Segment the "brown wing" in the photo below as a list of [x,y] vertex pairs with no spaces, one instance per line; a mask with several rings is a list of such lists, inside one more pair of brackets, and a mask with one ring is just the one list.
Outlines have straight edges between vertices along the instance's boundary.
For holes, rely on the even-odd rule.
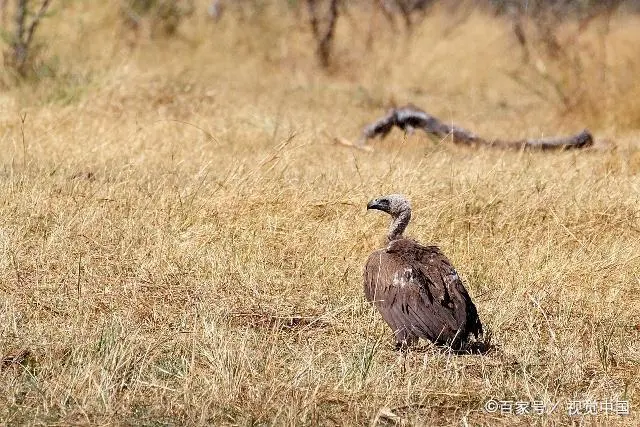
[[417,337],[458,348],[465,342],[469,334],[479,335],[483,331],[476,309],[453,266],[436,246],[423,246],[409,239],[400,239],[392,242],[386,248],[374,252],[367,261],[364,274],[365,293],[367,300],[374,303],[384,319],[394,331],[398,340],[414,341]]

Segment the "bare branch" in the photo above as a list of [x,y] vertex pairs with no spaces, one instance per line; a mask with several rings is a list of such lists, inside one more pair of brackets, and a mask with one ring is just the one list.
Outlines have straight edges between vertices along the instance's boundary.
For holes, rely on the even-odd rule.
[[309,19],[313,34],[317,44],[317,48],[316,53],[320,61],[321,65],[325,68],[329,66],[329,62],[331,50],[331,45],[333,40],[338,14],[338,4],[339,0],[330,0],[326,28],[324,32],[320,30],[320,24],[318,16],[318,12],[316,7],[318,2],[317,0],[307,0]]
[[13,42],[14,58],[15,65],[18,71],[22,74],[22,65],[26,59],[27,48],[24,42],[23,35],[24,37],[24,30],[26,18],[27,0],[18,0],[15,20],[16,30],[15,38]]
[[15,26],[15,31],[11,45],[13,52],[13,57],[10,61],[10,65],[22,76],[26,74],[25,69],[35,31],[46,12],[52,0],[43,0],[40,9],[33,17],[30,24],[27,24],[28,0],[18,0],[16,5]]
[[52,0],[44,0],[37,14],[35,15],[29,28],[27,37],[25,41],[26,46],[29,46],[31,43],[33,35],[42,18],[43,18]]
[[413,25],[412,16],[416,12],[420,14],[424,17],[427,13],[427,9],[434,3],[434,0],[379,0],[377,3],[379,7],[389,22],[394,25],[393,13],[396,13],[401,15],[407,30],[411,30]]

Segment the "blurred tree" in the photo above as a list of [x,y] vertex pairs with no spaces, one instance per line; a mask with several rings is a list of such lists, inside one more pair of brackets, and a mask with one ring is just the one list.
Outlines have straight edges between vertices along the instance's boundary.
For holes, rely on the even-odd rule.
[[149,37],[153,37],[159,34],[166,36],[171,36],[175,34],[180,24],[184,19],[192,14],[194,10],[194,5],[193,0],[121,0],[120,12],[126,26],[138,36],[142,27],[148,26]]
[[[33,38],[37,28],[45,14],[52,0],[42,0],[36,13],[30,12],[30,6],[34,3],[27,0],[17,0],[16,5],[14,25],[13,31],[5,35],[5,39],[8,43],[10,49],[4,51],[4,61],[5,65],[13,69],[22,77],[26,76],[29,62],[35,57],[34,50]],[[6,2],[2,4],[4,10],[6,6]]]
[[339,0],[330,0],[324,4],[327,10],[321,12],[320,5],[321,1],[315,0],[307,0],[307,4],[308,8],[310,25],[316,42],[316,54],[323,68],[327,68],[330,63],[330,58],[336,23],[338,18],[338,6]]
[[417,13],[422,17],[425,16],[430,6],[437,2],[437,0],[378,0],[378,5],[387,19],[393,24],[393,14],[400,14],[404,21],[407,29],[411,29],[414,22],[412,16]]

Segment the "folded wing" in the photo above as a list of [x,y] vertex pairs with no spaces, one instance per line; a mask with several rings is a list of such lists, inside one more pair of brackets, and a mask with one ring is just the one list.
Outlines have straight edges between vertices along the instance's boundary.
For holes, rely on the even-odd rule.
[[366,264],[364,274],[365,295],[368,301],[373,302],[380,312],[383,318],[395,332],[397,340],[412,343],[419,337],[443,345],[448,345],[455,349],[461,348],[466,342],[470,334],[477,336],[482,333],[482,326],[475,307],[456,271],[441,251],[436,246],[423,246],[410,239],[393,240],[386,248],[374,252],[369,258]]

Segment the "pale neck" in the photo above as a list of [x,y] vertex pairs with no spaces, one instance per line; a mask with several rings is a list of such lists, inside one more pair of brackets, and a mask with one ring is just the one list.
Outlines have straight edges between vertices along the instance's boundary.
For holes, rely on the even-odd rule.
[[406,210],[401,212],[398,216],[394,218],[390,226],[388,236],[389,241],[397,239],[401,237],[407,226],[410,220],[411,216],[411,210]]

